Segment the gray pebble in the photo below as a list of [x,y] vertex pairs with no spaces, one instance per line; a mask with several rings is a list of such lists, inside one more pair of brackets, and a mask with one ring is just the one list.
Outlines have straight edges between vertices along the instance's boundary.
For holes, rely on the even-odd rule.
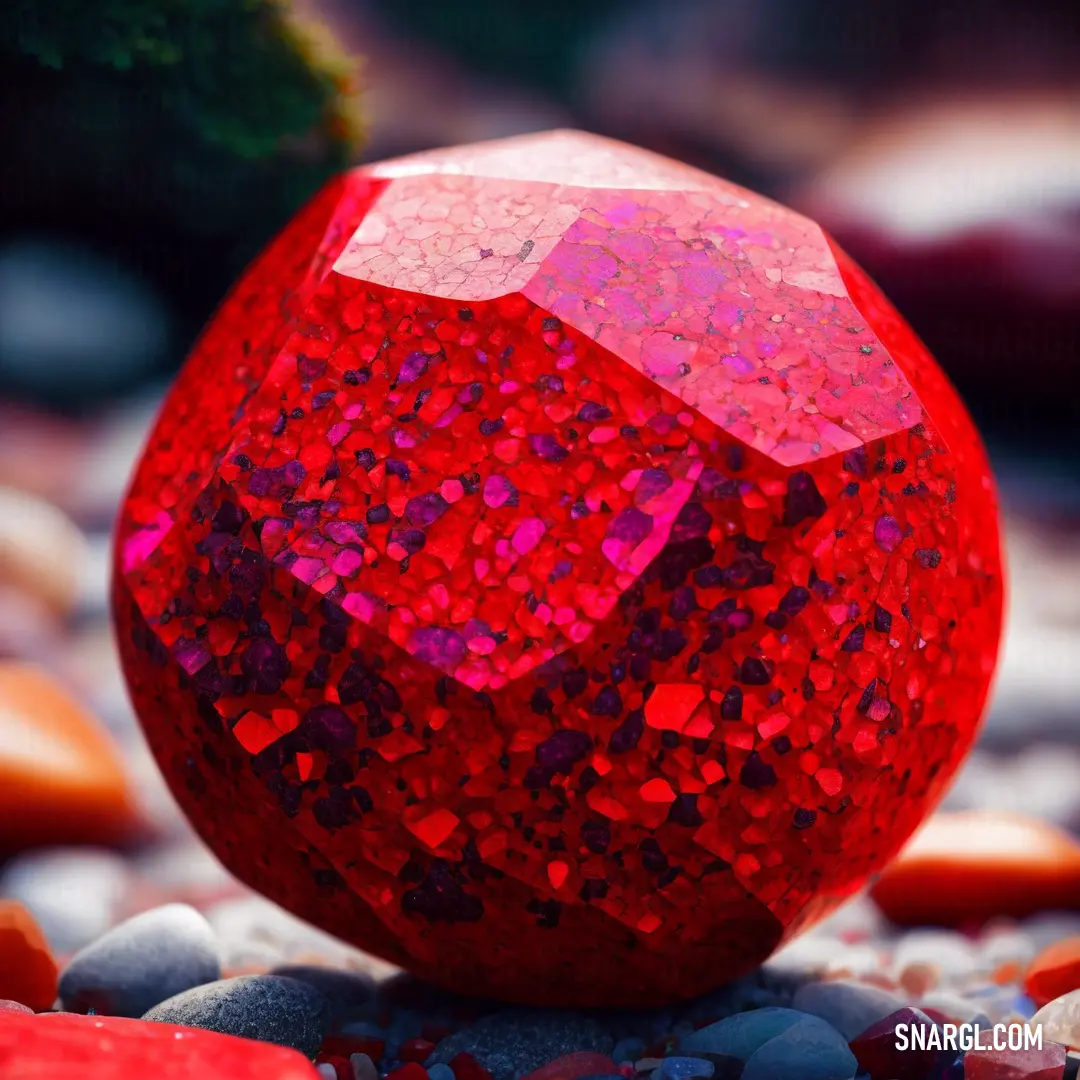
[[514,1009],[484,1017],[472,1025],[441,1040],[433,1053],[433,1062],[448,1064],[459,1052],[468,1052],[497,1080],[511,1080],[563,1055],[578,1051],[610,1052],[614,1043],[597,1021],[573,1012]]
[[[355,1080],[379,1080],[378,1071],[370,1056],[362,1053],[353,1053],[349,1058]],[[444,1066],[450,1074],[449,1078],[441,1078],[441,1080],[454,1080],[453,1072]],[[435,1079],[429,1071],[429,1076]]]
[[848,1040],[855,1038],[877,1021],[904,1007],[908,1002],[885,990],[864,984],[842,980],[808,983],[796,991],[792,1003],[794,1009],[819,1017],[834,1027]]
[[136,916],[121,923],[75,954],[61,975],[58,992],[64,1011],[138,1018],[163,1001],[185,991],[220,979],[221,973],[217,941],[209,924],[196,910],[184,904],[169,904]]
[[329,1027],[330,1009],[323,995],[307,983],[281,976],[261,975],[230,978],[189,990],[165,1001],[145,1014],[143,1020],[178,1024],[290,1047],[313,1059]]
[[375,989],[375,980],[368,973],[311,965],[287,965],[274,968],[270,974],[297,979],[315,988],[326,998],[331,1010],[331,1027],[335,1031],[348,1022],[361,1016],[366,1008],[372,1001]]

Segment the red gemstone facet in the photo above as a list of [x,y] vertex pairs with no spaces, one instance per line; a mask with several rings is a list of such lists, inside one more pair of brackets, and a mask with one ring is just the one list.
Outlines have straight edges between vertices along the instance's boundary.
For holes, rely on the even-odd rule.
[[859,886],[896,851],[940,794],[973,739],[995,663],[1003,597],[993,479],[973,424],[939,368],[885,299],[813,222],[726,182],[631,147],[576,133],[553,133],[420,155],[346,173],[309,204],[245,275],[202,337],[163,409],[123,510],[117,535],[115,605],[124,666],[150,742],[174,792],[205,839],[235,874],[303,917],[444,985],[528,1002],[639,1005],[698,994],[744,971]]

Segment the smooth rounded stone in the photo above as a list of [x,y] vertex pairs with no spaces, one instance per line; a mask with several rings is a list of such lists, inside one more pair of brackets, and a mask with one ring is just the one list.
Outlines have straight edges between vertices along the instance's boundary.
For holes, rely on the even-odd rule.
[[200,986],[168,999],[147,1012],[143,1019],[205,1029],[293,1048],[313,1059],[329,1027],[330,1009],[323,995],[309,984],[294,979],[266,975],[262,976],[240,976]]
[[221,979],[219,945],[207,920],[190,906],[176,903],[157,908],[129,918],[78,952],[60,975],[59,996],[65,1011],[140,1018],[155,1006],[190,989]]
[[1065,994],[1049,1002],[1037,1011],[1030,1021],[1032,1029],[1042,1026],[1044,1040],[1050,1040],[1061,1043],[1071,1050],[1080,1050],[1080,988]]
[[860,1072],[865,1073],[875,1080],[887,1077],[891,1080],[921,1080],[928,1076],[941,1055],[937,1049],[924,1049],[925,1044],[914,1045],[913,1033],[919,1031],[926,1039],[934,1025],[934,1021],[921,1010],[905,1007],[874,1023],[850,1042],[849,1047],[857,1060]]
[[736,1014],[699,1029],[679,1041],[680,1054],[735,1059],[744,1062],[764,1044],[792,1026],[806,1020],[808,1013],[784,1008],[766,1007]]
[[34,1011],[44,1011],[51,1008],[56,998],[58,967],[40,928],[24,905],[13,901],[0,901],[0,999],[16,1001]]
[[[429,1080],[456,1080],[455,1075],[449,1065],[441,1063],[436,1063],[427,1068]],[[356,1067],[354,1065],[354,1075],[356,1075],[356,1080],[364,1080],[358,1074]]]
[[934,964],[918,962],[905,965],[897,974],[897,983],[903,992],[917,998],[937,987],[940,982],[941,974],[940,969]]
[[964,1057],[964,1080],[1061,1080],[1065,1069],[1067,1053],[1066,1048],[1058,1043],[1049,1042],[1044,1039],[1042,1048],[998,1049],[972,1049]]
[[953,927],[984,923],[996,917],[1020,918],[1037,912],[1071,907],[1080,893],[1080,843],[1064,831],[1044,821],[1016,814],[971,811],[960,813],[938,813],[928,821],[883,872],[870,893],[886,915],[897,925]]
[[653,1080],[694,1080],[712,1077],[715,1071],[715,1064],[711,1061],[703,1058],[689,1057],[666,1057],[653,1075]]
[[899,939],[892,955],[892,969],[898,972],[910,965],[918,963],[933,965],[939,972],[944,982],[958,982],[977,972],[988,970],[988,965],[975,945],[957,933],[933,929],[911,930]]
[[607,1054],[614,1042],[596,1020],[574,1012],[513,1009],[485,1017],[440,1041],[433,1055],[434,1062],[449,1063],[460,1052],[468,1053],[497,1080],[512,1080],[566,1054],[587,1050]]
[[88,543],[83,533],[58,507],[22,490],[0,486],[0,582],[28,592],[38,598],[57,616],[66,616],[73,611],[79,599],[81,577],[89,559]]
[[1024,988],[1031,999],[1041,1006],[1067,993],[1080,988],[1080,936],[1073,936],[1057,941],[1041,951],[1034,959],[1024,975]]
[[331,1030],[337,1029],[363,1011],[372,1001],[375,991],[375,981],[369,973],[320,966],[295,964],[276,967],[269,974],[297,979],[312,986],[326,998],[331,1010]]
[[847,1040],[854,1038],[877,1021],[903,1007],[907,1003],[893,993],[879,988],[845,980],[808,983],[795,992],[792,1004],[794,1009],[821,1018],[837,1029]]
[[[378,1070],[371,1058],[368,1054],[360,1053],[353,1053],[349,1058],[355,1080],[378,1080]],[[427,1071],[431,1080],[455,1080],[453,1072],[445,1065],[434,1065]],[[434,1069],[446,1070],[436,1076]]]
[[776,1080],[783,1077],[800,1080],[850,1080],[855,1076],[858,1066],[844,1036],[825,1021],[811,1016],[792,1025],[760,1047],[748,1059],[741,1075],[742,1080]]
[[324,1062],[316,1065],[315,1070],[321,1080],[338,1080],[338,1075],[337,1070],[333,1064]]
[[128,865],[121,856],[112,851],[77,848],[56,848],[23,854],[7,864],[0,876],[0,897],[19,901],[32,913],[56,953],[68,953],[77,950],[109,929],[132,884]]
[[37,1016],[5,1015],[0,1023],[0,1074],[4,1080],[38,1080],[70,1077],[79,1080],[190,1080],[316,1080],[317,1074],[311,1064],[293,1050],[169,1024],[148,1023],[130,1018],[89,1016],[67,1013],[44,1013]]
[[6,999],[0,999],[0,1014],[5,1013],[16,1013],[20,1014],[33,1015],[34,1010],[19,1002]]
[[0,663],[0,851],[13,852],[67,843],[112,845],[133,839],[139,833],[140,817],[130,790],[123,756],[109,732],[75,695],[39,665],[3,659]]
[[645,1043],[642,1038],[635,1036],[629,1036],[621,1039],[616,1043],[611,1053],[612,1059],[618,1064],[625,1062],[632,1062],[641,1057],[645,1049]]
[[73,395],[112,390],[139,379],[163,359],[170,340],[169,316],[159,297],[143,282],[113,262],[84,246],[39,239],[10,243],[0,250],[0,371],[7,381],[57,400],[73,401]]

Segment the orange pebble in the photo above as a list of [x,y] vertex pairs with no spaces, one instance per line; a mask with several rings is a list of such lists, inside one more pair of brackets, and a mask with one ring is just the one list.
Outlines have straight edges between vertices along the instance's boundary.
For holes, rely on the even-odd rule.
[[0,851],[12,851],[51,844],[93,843],[111,844],[129,837],[138,825],[118,750],[96,719],[38,666],[19,662],[0,661]]
[[886,916],[899,925],[976,926],[1000,915],[1019,919],[1043,910],[1075,909],[1080,906],[1080,846],[1066,833],[1040,820],[1004,813],[974,811],[934,815],[883,873],[870,893]]
[[13,901],[0,901],[0,998],[17,1002],[37,1012],[51,1009],[57,995],[58,966],[39,926],[23,905]]
[[1080,936],[1073,936],[1055,942],[1038,954],[1030,964],[1024,977],[1025,992],[1040,1008],[1049,1002],[1073,990],[1080,988]]
[[920,962],[914,962],[907,965],[899,974],[899,984],[902,989],[915,997],[919,997],[938,986],[940,971],[932,964]]

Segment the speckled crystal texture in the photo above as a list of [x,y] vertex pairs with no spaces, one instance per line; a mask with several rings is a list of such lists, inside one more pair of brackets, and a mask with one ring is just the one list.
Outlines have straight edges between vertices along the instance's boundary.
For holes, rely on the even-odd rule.
[[125,670],[149,740],[172,789],[203,837],[233,873],[302,917],[447,987],[534,1003],[638,1005],[696,995],[745,971],[857,888],[894,853],[938,798],[973,739],[996,661],[1003,601],[994,482],[973,424],[940,369],[877,289],[811,220],[726,182],[635,148],[568,131],[416,155],[347,172],[314,198],[246,273],[205,331],[164,406],[122,509],[116,544],[115,611]]

